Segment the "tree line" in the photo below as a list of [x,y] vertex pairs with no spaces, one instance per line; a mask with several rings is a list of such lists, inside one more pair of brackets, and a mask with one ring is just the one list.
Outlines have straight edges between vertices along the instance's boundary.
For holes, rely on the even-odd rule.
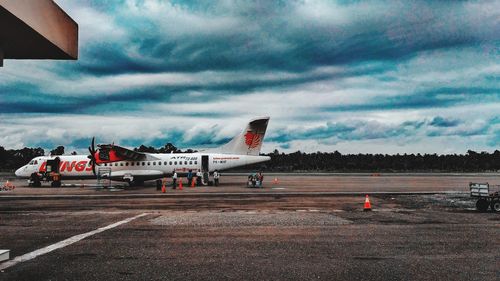
[[[383,154],[342,154],[337,151],[331,153],[327,152],[304,153],[299,151],[287,154],[275,150],[273,153],[263,154],[271,157],[270,162],[265,162],[263,167],[266,171],[285,172],[310,171],[325,172],[477,172],[500,171],[500,151],[496,150],[492,153],[484,152],[477,152],[469,150],[464,154],[448,154],[444,155],[432,154],[397,154],[393,155]],[[260,168],[257,165],[252,168]]]
[[[241,170],[256,170],[261,169],[274,172],[475,172],[500,171],[500,151],[496,150],[492,153],[484,152],[477,152],[470,150],[463,154],[448,154],[444,155],[432,154],[342,154],[338,151],[332,152],[324,152],[306,153],[299,151],[291,153],[281,153],[277,149],[271,153],[262,155],[271,156],[271,161],[251,166]],[[7,150],[0,145],[0,171],[12,171],[24,165],[37,156],[46,155],[43,148],[28,148]],[[165,146],[158,148],[142,145],[133,149],[138,152],[157,153],[186,153],[197,152],[191,149],[182,150],[168,142]],[[50,155],[61,155],[65,153],[63,146],[59,146],[50,151]]]

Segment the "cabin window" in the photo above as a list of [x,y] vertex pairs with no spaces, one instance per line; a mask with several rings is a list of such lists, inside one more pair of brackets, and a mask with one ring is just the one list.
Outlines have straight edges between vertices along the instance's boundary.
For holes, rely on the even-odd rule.
[[184,161],[184,165],[187,165],[189,163],[186,161]]
[[126,161],[125,166],[129,166],[129,162],[127,162]]
[[123,166],[123,163],[120,163],[120,166]]
[[177,161],[176,162],[175,160],[174,165],[177,165]]
[[134,166],[135,162],[131,162],[131,166]]
[[118,166],[118,163],[115,163],[115,166]]
[[142,166],[145,166],[145,162],[142,162]]
[[156,165],[156,162],[153,162],[153,165]]
[[197,161],[194,161],[194,164],[197,165]]
[[192,165],[192,161],[189,161],[189,165]]
[[169,161],[169,165],[172,165],[172,161]]
[[167,161],[164,161],[164,165],[167,165]]
[[159,160],[158,165],[161,165],[161,161],[160,162]]
[[151,165],[151,164],[148,160],[147,165]]
[[136,165],[139,166],[140,166],[140,162],[137,162]]

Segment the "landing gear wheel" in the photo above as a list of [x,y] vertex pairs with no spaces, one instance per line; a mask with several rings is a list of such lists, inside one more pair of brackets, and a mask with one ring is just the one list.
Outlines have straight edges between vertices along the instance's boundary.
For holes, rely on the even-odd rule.
[[486,212],[488,208],[488,202],[484,199],[479,199],[476,203],[476,208],[481,212]]
[[51,187],[61,187],[61,182],[59,181],[52,181],[51,183]]
[[133,181],[132,181],[128,184],[132,187],[133,186],[144,186],[144,181],[140,180],[135,180]]
[[500,212],[500,200],[497,200],[493,201],[490,205],[491,209],[496,212]]

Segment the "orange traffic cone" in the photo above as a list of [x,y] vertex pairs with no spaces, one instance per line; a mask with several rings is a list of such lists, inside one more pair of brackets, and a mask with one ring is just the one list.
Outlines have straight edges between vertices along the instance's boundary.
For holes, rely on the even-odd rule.
[[166,187],[164,183],[162,185],[162,190],[161,188],[162,193],[166,193]]
[[179,178],[179,189],[182,190],[183,190],[182,178]]
[[367,196],[366,194],[364,206],[364,211],[369,211],[373,210],[371,208],[371,204],[369,198],[368,194]]
[[278,184],[279,182],[277,177],[275,177],[273,182],[274,184]]
[[193,177],[191,180],[191,186],[189,187],[194,188],[195,186],[195,180]]
[[12,183],[10,183],[8,179],[5,184],[5,186],[6,188],[11,190],[16,188],[15,187]]

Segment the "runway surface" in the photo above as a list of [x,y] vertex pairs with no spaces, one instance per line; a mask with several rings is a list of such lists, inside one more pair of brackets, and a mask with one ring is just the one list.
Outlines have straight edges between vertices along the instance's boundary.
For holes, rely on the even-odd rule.
[[[89,187],[32,189],[18,186],[14,191],[0,192],[0,249],[10,249],[13,265],[0,263],[0,280],[262,280],[494,280],[499,278],[500,213],[480,213],[474,210],[474,202],[467,193],[468,181],[485,181],[498,184],[498,177],[477,175],[465,176],[342,176],[321,176],[307,177],[280,175],[278,185],[268,182],[263,190],[246,188],[241,176],[226,176],[221,187],[204,187],[159,193],[151,186],[120,191],[98,190]],[[372,212],[363,212],[364,193],[370,193]]]

